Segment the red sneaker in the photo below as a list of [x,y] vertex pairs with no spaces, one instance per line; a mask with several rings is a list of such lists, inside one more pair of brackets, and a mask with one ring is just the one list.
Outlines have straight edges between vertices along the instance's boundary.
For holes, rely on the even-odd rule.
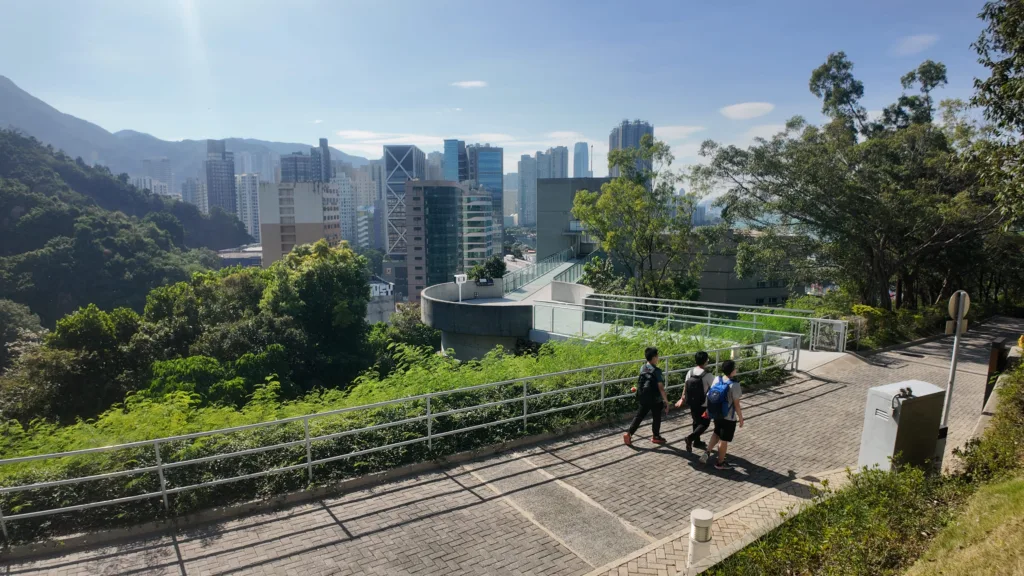
[[663,437],[657,436],[656,437],[652,437],[651,442],[657,444],[664,444],[667,442],[666,441]]
[[631,444],[631,435],[628,433],[624,433],[623,438],[624,444],[628,446],[632,445]]

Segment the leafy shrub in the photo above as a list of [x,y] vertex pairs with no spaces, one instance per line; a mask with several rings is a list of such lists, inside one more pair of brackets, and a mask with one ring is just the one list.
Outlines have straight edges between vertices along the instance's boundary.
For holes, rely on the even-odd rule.
[[987,482],[1003,478],[1020,468],[1024,462],[1024,364],[1019,364],[997,392],[999,399],[999,407],[981,438],[971,440],[964,448],[954,451],[961,460],[964,476],[974,482]]

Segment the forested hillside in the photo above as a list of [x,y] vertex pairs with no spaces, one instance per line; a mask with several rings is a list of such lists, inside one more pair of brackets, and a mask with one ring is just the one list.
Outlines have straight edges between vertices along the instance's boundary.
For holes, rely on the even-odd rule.
[[103,167],[92,167],[14,131],[0,130],[0,298],[25,304],[51,328],[59,317],[92,303],[105,310],[121,306],[141,311],[150,289],[190,278],[191,273],[219,266],[217,256],[210,251],[249,242],[249,237],[236,217],[216,209],[205,217],[195,206],[142,191],[128,184],[126,175],[115,176]]

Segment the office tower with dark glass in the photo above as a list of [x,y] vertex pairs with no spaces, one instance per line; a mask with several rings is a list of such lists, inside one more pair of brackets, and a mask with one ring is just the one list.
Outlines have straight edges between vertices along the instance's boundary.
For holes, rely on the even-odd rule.
[[[631,122],[627,120],[623,120],[621,124],[612,129],[609,138],[609,151],[630,148],[639,148],[640,142],[644,135],[649,135],[653,137],[653,128],[651,124],[640,120],[635,120]],[[637,170],[651,170],[651,163],[637,160]],[[620,176],[618,168],[612,167],[609,174],[612,178]]]
[[[455,182],[439,181],[409,182],[406,188],[408,244],[407,274],[405,294],[410,301],[418,301],[420,291],[427,286],[453,281],[453,275],[462,270],[461,247],[461,198],[466,189]],[[400,288],[396,282],[396,289]]]
[[315,173],[319,177],[319,167],[314,168],[312,156],[299,152],[280,156],[280,165],[281,169],[280,180],[282,183],[291,182],[302,182],[317,181],[314,177],[314,170],[318,170]]
[[443,173],[443,180],[453,182],[462,182],[469,179],[469,173],[467,151],[465,142],[457,139],[445,139],[444,144]]
[[478,187],[491,195],[491,204],[493,213],[492,222],[492,229],[496,246],[501,246],[503,238],[503,195],[504,183],[503,160],[503,149],[499,147],[493,147],[488,144],[481,145],[477,144],[467,147],[467,152],[469,168],[469,180],[475,182]]
[[207,156],[204,162],[204,169],[208,206],[211,211],[215,206],[231,214],[236,214],[235,166],[233,153],[226,151],[224,140],[207,140]]
[[591,177],[592,173],[589,166],[589,145],[585,142],[578,142],[574,144],[573,171],[573,178]]
[[384,199],[386,234],[386,256],[391,263],[392,275],[384,274],[388,280],[394,282],[402,297],[408,298],[407,239],[406,220],[407,216],[406,203],[406,182],[410,180],[425,180],[425,155],[418,147],[411,145],[385,145],[384,150]]
[[319,165],[319,181],[324,182],[329,182],[333,175],[330,149],[326,138],[319,138],[319,156],[320,160]]

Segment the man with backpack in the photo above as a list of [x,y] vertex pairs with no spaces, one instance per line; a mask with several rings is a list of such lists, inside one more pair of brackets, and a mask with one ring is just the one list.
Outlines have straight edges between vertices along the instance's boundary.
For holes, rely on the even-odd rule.
[[720,470],[727,470],[732,468],[732,464],[725,462],[728,446],[733,439],[737,424],[742,428],[744,421],[740,401],[742,394],[742,390],[739,384],[732,380],[737,371],[735,362],[730,359],[722,363],[721,374],[714,382],[707,392],[707,412],[714,422],[714,432],[706,450],[700,458],[701,464],[707,464],[711,452],[718,444],[718,455],[715,467]]
[[639,405],[638,411],[629,428],[628,432],[624,434],[623,438],[625,445],[631,445],[632,436],[637,430],[649,411],[652,415],[652,442],[656,444],[663,444],[667,441],[660,435],[660,428],[662,413],[668,414],[669,405],[665,389],[665,380],[662,370],[657,366],[659,361],[657,347],[647,347],[645,351],[646,362],[641,369],[636,388],[636,395]]
[[707,445],[700,440],[700,436],[709,428],[710,422],[706,412],[706,395],[714,381],[714,375],[705,369],[710,356],[704,351],[698,351],[694,358],[696,366],[689,371],[686,375],[683,394],[674,407],[681,408],[684,404],[689,407],[692,423],[692,433],[685,438],[687,452],[691,452],[694,445],[699,449],[706,449]]

